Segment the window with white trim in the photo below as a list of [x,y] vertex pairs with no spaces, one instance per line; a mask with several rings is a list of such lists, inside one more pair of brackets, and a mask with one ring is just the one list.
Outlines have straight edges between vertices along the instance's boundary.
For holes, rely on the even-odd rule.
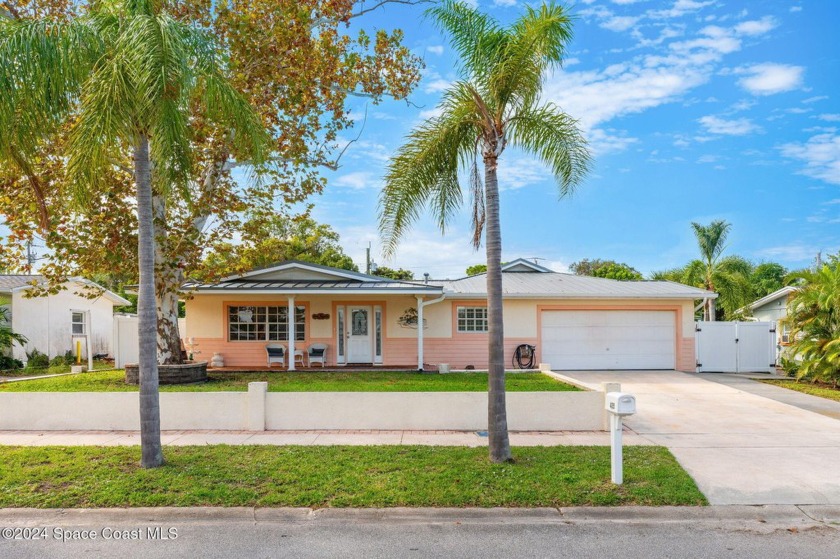
[[457,331],[460,333],[484,333],[488,332],[487,307],[459,307],[457,309]]
[[72,335],[86,335],[86,326],[85,313],[83,312],[71,311],[71,331]]
[[[289,341],[288,306],[229,306],[228,337],[229,341]],[[295,306],[295,341],[306,341],[306,306]]]

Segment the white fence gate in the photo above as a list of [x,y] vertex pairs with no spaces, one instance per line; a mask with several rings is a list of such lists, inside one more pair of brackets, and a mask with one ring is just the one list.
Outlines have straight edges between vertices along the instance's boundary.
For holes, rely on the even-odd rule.
[[697,322],[695,330],[696,340],[697,372],[724,372],[728,373],[747,372],[774,372],[776,355],[776,325],[770,322]]
[[[114,314],[114,350],[115,368],[124,368],[126,363],[138,363],[139,359],[139,346],[138,319],[136,315],[130,314]],[[183,338],[185,330],[185,319],[179,318],[179,330]]]

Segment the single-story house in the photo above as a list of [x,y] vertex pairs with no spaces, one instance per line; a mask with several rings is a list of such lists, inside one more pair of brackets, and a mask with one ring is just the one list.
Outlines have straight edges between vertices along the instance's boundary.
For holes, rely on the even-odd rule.
[[783,347],[789,345],[789,325],[782,322],[787,315],[787,307],[788,301],[792,294],[796,292],[797,288],[792,286],[786,286],[761,298],[748,305],[749,310],[754,318],[762,322],[770,322],[776,324],[778,355]]
[[[11,356],[26,362],[26,352],[35,349],[52,357],[63,355],[69,350],[74,350],[74,339],[82,341],[83,356],[87,358],[86,336],[90,341],[92,354],[111,354],[113,345],[113,315],[115,306],[131,305],[129,301],[91,281],[81,278],[71,278],[57,293],[35,297],[27,297],[27,291],[47,280],[41,275],[0,275],[0,306],[6,307],[9,312],[12,330],[26,337],[29,341],[24,347],[14,344]],[[88,293],[95,294],[94,298],[86,297]]]
[[[210,284],[188,283],[183,287],[190,295],[186,303],[186,330],[183,334],[208,360],[215,352],[221,354],[226,366],[243,367],[267,365],[266,343],[281,343],[289,356],[315,343],[327,345],[327,366],[362,364],[382,366],[430,368],[446,362],[453,368],[487,368],[487,304],[485,274],[447,281],[398,281],[291,260]],[[506,363],[511,363],[516,346],[524,344],[536,345],[536,363],[549,363],[553,369],[664,369],[695,370],[694,312],[695,300],[717,297],[715,293],[666,281],[624,282],[555,272],[519,258],[503,267],[503,292]],[[287,359],[286,364],[294,369],[294,359]]]

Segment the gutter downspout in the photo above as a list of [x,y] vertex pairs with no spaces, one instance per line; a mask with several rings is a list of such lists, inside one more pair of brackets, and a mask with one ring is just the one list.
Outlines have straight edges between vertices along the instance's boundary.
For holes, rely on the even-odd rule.
[[422,295],[416,295],[418,314],[418,371],[422,372],[424,369],[424,356],[423,313],[423,307],[441,302],[445,299],[446,295],[443,294],[439,297],[429,301],[424,301]]

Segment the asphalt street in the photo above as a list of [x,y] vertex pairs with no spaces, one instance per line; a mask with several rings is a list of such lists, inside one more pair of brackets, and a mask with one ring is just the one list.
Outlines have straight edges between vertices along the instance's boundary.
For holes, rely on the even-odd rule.
[[322,558],[572,558],[781,558],[836,559],[840,554],[840,507],[804,507],[780,506],[776,507],[619,508],[539,509],[387,509],[383,510],[235,509],[114,509],[66,511],[0,510],[0,558],[86,557],[157,558],[187,557]]

